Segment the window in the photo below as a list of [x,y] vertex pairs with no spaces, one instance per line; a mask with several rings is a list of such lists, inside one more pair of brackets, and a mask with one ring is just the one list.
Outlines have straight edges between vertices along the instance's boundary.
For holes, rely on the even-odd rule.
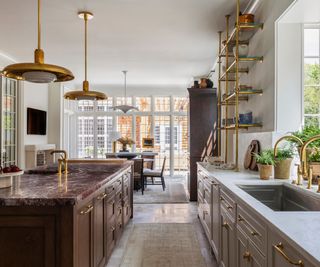
[[170,97],[155,97],[155,111],[158,112],[169,112],[170,110]]
[[136,149],[137,151],[141,151],[143,150],[142,143],[142,139],[147,137],[151,137],[151,127],[152,117],[150,116],[135,116],[136,121],[135,122],[135,135]]
[[[141,151],[145,150],[142,146],[142,139],[146,137],[154,137],[155,143],[154,151],[158,153],[155,163],[155,168],[161,168],[164,158],[167,157],[165,169],[168,173],[169,169],[172,175],[174,171],[185,171],[187,167],[188,135],[188,121],[187,117],[188,101],[187,97],[171,97],[167,96],[161,97],[138,96],[136,97],[127,97],[127,104],[132,105],[133,102],[139,109],[139,111],[128,112],[127,114],[112,109],[113,105],[117,105],[124,104],[124,97],[114,97],[104,101],[79,101],[73,109],[77,111],[74,116],[70,121],[69,128],[65,130],[71,133],[76,129],[77,137],[75,142],[70,141],[70,148],[74,150],[73,156],[83,158],[104,158],[106,153],[112,152],[112,143],[109,139],[109,133],[113,131],[119,131],[121,136],[131,138],[135,141],[135,145],[127,148],[131,151]],[[117,151],[122,149],[121,144],[117,143]]]
[[139,110],[140,112],[144,112],[151,111],[151,97],[136,97],[136,106]]
[[320,25],[307,25],[304,31],[304,124],[307,126],[315,126],[320,127],[320,64]]

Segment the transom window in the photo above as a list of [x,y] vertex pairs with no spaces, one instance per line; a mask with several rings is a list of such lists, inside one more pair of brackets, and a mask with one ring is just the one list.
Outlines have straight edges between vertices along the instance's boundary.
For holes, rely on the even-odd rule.
[[315,126],[320,127],[320,62],[320,25],[306,25],[304,32],[304,125],[309,126]]

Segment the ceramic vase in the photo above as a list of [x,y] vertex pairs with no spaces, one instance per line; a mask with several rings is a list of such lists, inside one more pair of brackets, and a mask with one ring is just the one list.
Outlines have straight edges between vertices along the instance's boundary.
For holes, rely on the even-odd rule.
[[275,179],[289,179],[290,177],[291,164],[293,159],[291,158],[287,158],[289,159],[282,160],[277,162],[274,168],[274,175]]
[[266,165],[258,164],[259,172],[260,175],[260,179],[265,180],[269,180],[272,175],[273,166],[271,165]]

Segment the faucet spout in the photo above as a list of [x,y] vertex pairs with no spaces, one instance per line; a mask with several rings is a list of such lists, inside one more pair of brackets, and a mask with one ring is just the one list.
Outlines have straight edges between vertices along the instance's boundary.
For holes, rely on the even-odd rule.
[[62,158],[58,159],[58,174],[61,175],[62,173],[62,164],[64,164],[64,173],[67,174],[68,172],[68,162],[67,164],[68,159],[68,155],[66,151],[64,150],[54,150],[50,152],[51,155],[56,154],[61,154],[63,155]]

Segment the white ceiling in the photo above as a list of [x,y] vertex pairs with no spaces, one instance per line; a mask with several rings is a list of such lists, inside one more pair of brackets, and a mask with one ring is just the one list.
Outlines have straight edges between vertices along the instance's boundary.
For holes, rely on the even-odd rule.
[[[89,23],[89,79],[92,85],[123,84],[123,76],[121,70],[128,69],[128,84],[170,84],[187,85],[192,77],[206,74],[212,66],[217,52],[217,31],[224,28],[224,15],[234,9],[234,1],[230,0],[85,0],[43,0],[43,9],[42,24],[43,36],[42,40],[46,63],[61,65],[70,69],[76,77],[76,83],[81,83],[84,74],[83,67],[83,21],[77,18],[77,11],[86,10],[93,12],[95,16]],[[6,1],[2,0],[0,12],[1,36],[0,51],[3,55],[14,59],[18,62],[28,62],[33,61],[33,51],[36,47],[36,0],[29,1],[14,0]]]

